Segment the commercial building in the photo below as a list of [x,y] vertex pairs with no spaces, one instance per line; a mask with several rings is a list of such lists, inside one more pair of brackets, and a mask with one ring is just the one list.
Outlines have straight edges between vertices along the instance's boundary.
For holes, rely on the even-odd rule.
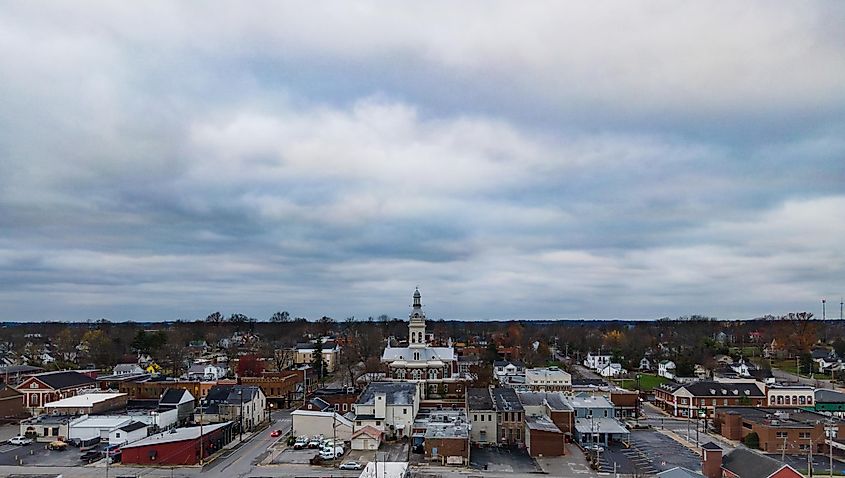
[[[334,339],[325,339],[320,339],[322,342],[320,346],[323,364],[327,373],[332,373],[336,371],[341,348]],[[314,363],[314,356],[317,351],[317,343],[315,339],[311,341],[297,344],[294,349],[294,356],[293,360],[295,365],[308,365]]]
[[414,424],[414,446],[418,445],[421,438],[426,460],[443,465],[468,465],[470,456],[469,425],[465,411],[460,409],[458,410],[421,410]]
[[574,409],[568,403],[566,396],[563,392],[519,392],[519,399],[524,408],[526,417],[533,416],[544,416],[550,419],[563,434],[565,438],[571,441],[572,437],[575,417]]
[[499,437],[498,444],[501,445],[522,447],[524,444],[524,410],[522,405],[515,390],[511,388],[501,387],[491,389],[492,396],[496,409],[498,435]]
[[60,371],[56,372],[48,372],[32,375],[22,381],[15,389],[24,394],[25,406],[31,414],[36,415],[40,413],[46,403],[74,396],[85,391],[91,391],[96,389],[96,381],[88,375],[75,371]]
[[266,399],[261,389],[256,386],[234,385],[216,385],[208,393],[203,402],[201,419],[203,423],[234,422],[237,429],[241,428],[245,431],[250,431],[267,419]]
[[291,407],[302,403],[304,397],[310,393],[318,381],[315,375],[314,368],[306,367],[295,370],[286,370],[278,372],[264,372],[258,377],[242,377],[238,379],[240,384],[260,387],[266,398],[269,408],[274,409]]
[[346,413],[352,410],[360,392],[350,386],[345,388],[324,388],[315,390],[308,398],[305,403],[301,408],[307,410],[319,410],[324,411],[329,408],[341,413]]
[[602,396],[576,396],[574,397],[563,397],[563,401],[573,410],[573,435],[576,441],[582,444],[602,443],[606,445],[612,442],[625,441],[629,435],[629,431],[616,417],[616,410],[612,402]]
[[128,399],[127,395],[123,393],[94,392],[77,395],[51,402],[45,403],[43,407],[45,413],[52,414],[77,415],[99,414],[118,409],[125,409],[127,405]]
[[572,386],[571,374],[557,367],[550,367],[546,368],[531,368],[525,370],[525,389],[533,391],[567,391],[571,390]]
[[328,438],[336,438],[343,441],[350,441],[353,434],[354,423],[351,419],[331,410],[327,411],[295,410],[291,413],[292,421],[292,432],[293,436],[306,435],[310,436],[321,435]]
[[74,416],[60,415],[42,415],[26,419],[20,422],[20,435],[30,437],[40,442],[48,442],[60,439],[66,439],[68,436],[68,424],[73,420],[79,418]]
[[24,394],[7,385],[4,383],[0,383],[0,419],[21,418],[27,415],[24,405]]
[[469,388],[467,391],[467,402],[468,418],[471,424],[470,433],[470,441],[474,444],[496,444],[498,439],[497,418],[497,414],[490,388]]
[[415,418],[420,406],[420,388],[416,382],[372,382],[364,390],[354,405],[355,430],[368,425],[385,432],[388,436],[402,437],[409,436]]
[[731,382],[700,381],[684,384],[670,382],[662,384],[654,389],[655,403],[663,409],[678,417],[713,417],[716,407],[735,407],[742,406],[757,407],[766,405],[766,395],[756,381]]
[[218,424],[181,428],[153,435],[122,447],[122,463],[132,465],[152,465],[165,466],[196,465],[225,446],[233,438],[232,421]]
[[525,444],[531,456],[538,457],[563,456],[565,453],[565,435],[555,424],[551,419],[544,415],[525,416]]
[[184,389],[174,388],[167,388],[162,394],[159,399],[157,408],[161,411],[176,410],[178,423],[183,425],[192,421],[195,407],[195,398],[190,392]]
[[0,365],[0,383],[5,384],[10,386],[14,386],[18,384],[27,377],[40,372],[43,372],[43,368],[27,365],[6,364],[4,365]]
[[706,478],[804,478],[801,474],[789,465],[770,457],[745,448],[737,448],[724,456],[721,448],[711,442],[703,446],[702,475]]
[[804,385],[769,385],[766,390],[767,402],[769,406],[776,407],[792,407],[797,408],[814,407],[815,390],[813,387]]
[[816,389],[814,395],[814,409],[819,412],[829,413],[840,418],[845,418],[845,393],[827,389]]
[[738,441],[743,440],[751,433],[756,433],[759,441],[759,449],[768,453],[805,454],[810,452],[817,453],[827,449],[825,443],[827,438],[841,439],[845,438],[845,426],[840,419],[828,417],[820,413],[787,408],[763,408],[735,407],[735,408],[718,408],[714,424],[719,433],[729,439]]

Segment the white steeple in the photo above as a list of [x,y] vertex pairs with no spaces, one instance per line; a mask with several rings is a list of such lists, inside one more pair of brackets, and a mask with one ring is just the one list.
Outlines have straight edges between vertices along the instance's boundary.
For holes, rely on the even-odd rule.
[[413,309],[410,315],[409,328],[409,347],[423,347],[427,346],[425,338],[426,333],[425,315],[422,310],[421,299],[421,295],[417,287],[413,295]]

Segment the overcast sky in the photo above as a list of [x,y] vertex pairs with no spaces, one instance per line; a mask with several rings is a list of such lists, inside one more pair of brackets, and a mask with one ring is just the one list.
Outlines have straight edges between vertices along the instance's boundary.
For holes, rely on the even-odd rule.
[[430,319],[650,318],[698,314],[736,319],[808,309],[820,315],[820,298],[828,297],[828,314],[838,316],[845,276],[845,1],[639,2],[613,2],[226,2],[2,2],[0,21],[0,320],[128,320],[197,319],[217,310],[265,319],[280,309],[304,317],[406,316],[414,287],[420,286]]

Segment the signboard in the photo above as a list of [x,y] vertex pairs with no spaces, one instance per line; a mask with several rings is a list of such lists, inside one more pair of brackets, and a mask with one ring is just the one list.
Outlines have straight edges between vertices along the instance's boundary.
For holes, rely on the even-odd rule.
[[446,464],[449,465],[462,465],[463,463],[463,457],[459,455],[457,456],[448,456],[446,459]]

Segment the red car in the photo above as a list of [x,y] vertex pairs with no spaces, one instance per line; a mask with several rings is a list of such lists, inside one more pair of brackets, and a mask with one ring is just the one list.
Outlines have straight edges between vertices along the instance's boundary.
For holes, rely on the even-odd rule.
[[281,436],[282,432],[282,431],[277,429],[277,430],[272,431],[270,436],[273,437],[277,437]]

